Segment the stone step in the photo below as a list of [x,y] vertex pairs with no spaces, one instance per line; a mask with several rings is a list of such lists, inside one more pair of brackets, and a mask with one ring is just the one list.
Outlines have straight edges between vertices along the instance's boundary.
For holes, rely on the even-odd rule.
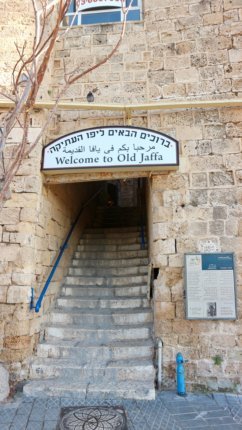
[[116,260],[118,259],[139,258],[147,257],[148,252],[147,249],[138,249],[140,250],[126,251],[109,252],[97,251],[89,251],[75,252],[74,257],[74,259],[86,259],[90,260],[105,259],[109,260],[113,259]]
[[96,364],[88,361],[83,367],[77,360],[66,358],[68,359],[62,358],[57,359],[49,358],[38,358],[30,365],[30,377],[35,379],[40,378],[63,377],[67,377],[71,380],[75,381],[80,380],[87,383],[101,380],[110,381],[146,381],[154,378],[154,368],[150,361],[140,359],[132,361],[126,360],[122,360],[110,362],[103,366],[99,364],[96,359]]
[[[78,245],[77,248],[77,252],[81,252],[83,251],[88,252],[92,251],[93,252],[101,252],[101,251],[109,253],[111,252],[114,253],[121,251],[137,251],[141,250],[141,245],[140,243],[128,244],[104,244],[100,243],[92,244],[93,243],[89,244]],[[115,253],[113,256],[115,257]]]
[[100,400],[118,398],[124,399],[147,400],[155,400],[155,389],[153,380],[144,382],[145,381],[132,381],[132,383],[123,381],[121,382],[111,381],[107,382],[100,381],[93,383],[82,383],[74,381],[70,381],[70,379],[57,378],[57,379],[38,380],[29,382],[24,386],[23,391],[26,396],[36,397],[40,398],[43,397],[45,398],[49,396],[54,397],[66,397],[73,398],[78,397],[78,400],[89,400],[96,399]]
[[106,344],[110,342],[116,341],[144,339],[149,339],[151,336],[151,325],[146,324],[146,326],[135,326],[131,327],[127,326],[123,326],[112,328],[92,328],[87,326],[85,327],[77,325],[63,325],[59,324],[46,327],[45,332],[45,338],[50,341],[52,337],[63,339],[78,339],[78,341],[87,342],[88,344],[101,345]]
[[129,226],[127,227],[100,227],[90,228],[86,228],[84,232],[86,234],[120,234],[139,232],[140,230],[140,226]]
[[138,266],[134,267],[130,266],[131,267],[104,267],[106,268],[100,267],[84,267],[72,268],[74,267],[69,268],[68,273],[69,276],[86,276],[88,273],[88,276],[98,277],[105,276],[116,276],[139,275],[143,275],[147,274],[147,270],[148,270],[147,266]]
[[[131,266],[131,267],[148,266],[149,262],[149,260],[146,256],[146,258],[142,258],[112,259],[96,259],[98,260],[92,259],[89,260],[85,259],[73,259],[72,262],[72,267],[92,268],[95,267],[95,268],[99,267],[104,269],[115,268],[127,268]],[[146,268],[147,271],[147,267]]]
[[143,285],[141,286],[136,286],[114,287],[103,287],[87,286],[89,287],[81,286],[63,286],[61,292],[62,296],[69,296],[81,298],[82,296],[98,298],[112,297],[135,296],[139,297],[141,295],[147,295],[147,285]]
[[146,340],[134,341],[113,342],[106,346],[102,345],[98,346],[92,345],[83,345],[83,343],[77,340],[70,340],[52,339],[52,342],[45,342],[38,345],[37,352],[38,357],[47,358],[68,358],[68,357],[77,359],[79,363],[83,365],[86,363],[94,363],[98,360],[99,364],[106,364],[112,360],[116,360],[153,358],[154,350],[153,343],[150,339]]
[[96,241],[111,240],[120,240],[125,241],[133,238],[135,239],[140,237],[141,232],[140,228],[136,229],[133,231],[125,231],[127,230],[122,228],[115,232],[109,230],[112,230],[110,229],[106,229],[106,231],[99,231],[99,229],[92,229],[94,230],[86,229],[82,234],[80,240],[92,240]]
[[90,276],[92,277],[86,276],[66,276],[65,284],[69,285],[98,286],[102,287],[103,286],[114,286],[112,287],[118,286],[133,285],[138,285],[147,284],[148,279],[148,275],[135,275],[133,276],[110,276],[106,278],[104,277]]
[[82,297],[82,299],[70,297],[61,297],[57,299],[57,305],[61,308],[65,307],[72,308],[94,309],[98,310],[103,308],[114,309],[120,309],[145,308],[149,307],[149,300],[145,297],[128,297],[116,299],[112,298],[98,299],[94,299]]
[[77,312],[72,309],[66,311],[54,309],[50,316],[50,322],[56,324],[56,323],[71,324],[85,324],[87,321],[90,326],[103,327],[121,325],[134,325],[150,323],[153,321],[153,315],[150,309],[139,309],[135,312],[131,311],[122,312],[117,312],[101,313],[96,311],[91,313],[90,311],[82,312]]
[[83,238],[83,236],[79,241],[78,245],[82,246],[95,245],[126,245],[141,244],[141,238],[140,234],[136,234],[135,236],[131,237],[123,237],[121,233],[119,237],[100,237],[96,237],[96,235],[88,235],[91,237],[87,238]]

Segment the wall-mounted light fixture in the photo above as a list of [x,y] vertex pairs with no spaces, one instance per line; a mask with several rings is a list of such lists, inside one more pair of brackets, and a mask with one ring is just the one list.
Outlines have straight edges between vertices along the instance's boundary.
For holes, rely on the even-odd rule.
[[94,96],[92,92],[90,90],[87,95],[87,101],[90,103],[94,102]]

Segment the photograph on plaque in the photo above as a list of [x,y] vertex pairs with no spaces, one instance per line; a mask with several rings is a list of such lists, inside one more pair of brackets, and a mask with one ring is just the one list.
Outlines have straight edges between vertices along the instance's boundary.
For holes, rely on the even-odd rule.
[[195,254],[185,254],[185,278],[186,300],[186,319],[228,319],[235,320],[237,316],[236,313],[236,296],[235,285],[234,262],[234,253],[197,253]]

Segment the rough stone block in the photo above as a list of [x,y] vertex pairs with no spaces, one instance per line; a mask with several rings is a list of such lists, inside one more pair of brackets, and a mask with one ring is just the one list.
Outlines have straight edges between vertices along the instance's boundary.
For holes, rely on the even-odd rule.
[[208,191],[205,189],[201,190],[194,190],[190,191],[190,204],[193,206],[197,206],[206,205],[208,202]]
[[209,222],[209,230],[210,234],[217,236],[225,235],[224,234],[224,221],[220,220],[216,220],[216,221]]
[[167,254],[174,254],[175,252],[175,240],[173,239],[167,239],[163,240],[159,240],[153,243],[153,251],[154,255]]
[[199,251],[202,252],[218,252],[221,250],[220,245],[218,239],[212,238],[214,239],[204,239],[198,240],[197,246]]
[[159,321],[160,320],[173,320],[175,317],[175,304],[166,302],[160,302],[156,301],[154,304],[155,309],[154,310],[155,314],[155,318]]
[[29,335],[29,320],[25,320],[21,321],[21,324],[18,324],[17,325],[15,321],[12,321],[6,324],[5,329],[5,336],[7,337],[20,336],[24,336]]
[[220,186],[233,185],[234,183],[233,173],[231,172],[212,172],[210,173],[209,174],[209,180],[210,186]]
[[189,231],[191,235],[196,236],[202,236],[207,234],[207,223],[205,222],[193,222],[189,224]]
[[229,189],[220,190],[218,189],[210,192],[209,200],[212,205],[212,206],[216,206],[225,205],[232,206],[232,205],[237,203],[237,199],[236,190],[233,188],[227,188]]
[[171,292],[170,288],[160,284],[159,281],[155,280],[154,283],[154,298],[156,301],[167,302],[171,302]]
[[11,224],[15,225],[18,224],[20,216],[20,209],[18,208],[2,208],[0,212],[0,224]]
[[211,25],[222,24],[223,22],[223,14],[222,12],[219,12],[215,13],[204,15],[203,19],[204,25]]
[[184,266],[184,256],[181,254],[174,254],[176,255],[171,255],[167,258],[169,258],[169,266],[172,267],[176,267],[180,268]]
[[17,285],[11,285],[8,290],[7,297],[7,303],[29,303],[31,295],[31,290],[30,286],[24,286],[26,285],[21,286]]
[[8,284],[4,286],[1,280],[1,276],[5,276],[4,277],[7,275],[1,275],[0,278],[0,286],[1,284],[0,293],[0,303],[6,303],[7,297]]
[[6,336],[4,340],[4,347],[9,349],[16,350],[24,349],[29,348],[29,347],[31,344],[31,337],[26,335],[22,335],[24,336]]
[[205,173],[195,173],[191,175],[192,182],[192,186],[196,188],[203,188],[207,187],[207,174]]
[[19,245],[13,245],[11,244],[7,245],[2,243],[1,245],[0,243],[0,248],[1,260],[4,262],[14,262],[18,263],[20,256],[20,249]]
[[213,217],[216,221],[218,219],[222,219],[226,220],[228,216],[227,213],[228,210],[227,207],[223,206],[217,206],[219,207],[214,207],[213,210]]
[[188,83],[195,82],[195,83],[199,81],[199,76],[198,71],[195,67],[191,67],[191,68],[182,69],[178,70],[175,70],[175,82],[182,83]]
[[229,59],[231,63],[235,63],[242,62],[242,49],[230,49],[229,52]]
[[191,127],[192,126],[186,126],[182,125],[178,127],[176,127],[176,135],[178,140],[183,140],[181,141],[188,140],[196,140],[204,138],[203,137],[202,127],[195,126]]
[[166,239],[167,237],[167,223],[155,223],[157,224],[153,224],[153,240],[155,241],[161,239]]

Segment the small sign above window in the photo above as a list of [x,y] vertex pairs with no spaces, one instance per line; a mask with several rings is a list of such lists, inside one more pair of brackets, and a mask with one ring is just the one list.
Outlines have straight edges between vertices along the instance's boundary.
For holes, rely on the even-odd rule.
[[120,8],[123,6],[125,6],[125,0],[81,0],[79,8],[80,12],[81,11],[87,10],[107,7]]

